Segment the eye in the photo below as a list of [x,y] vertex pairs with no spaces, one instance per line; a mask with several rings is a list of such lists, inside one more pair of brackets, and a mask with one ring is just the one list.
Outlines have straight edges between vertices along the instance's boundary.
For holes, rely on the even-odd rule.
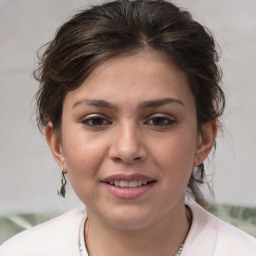
[[156,116],[152,118],[148,121],[147,120],[147,124],[148,124],[156,126],[166,126],[170,125],[174,123],[174,120],[171,119],[166,117],[160,116]]
[[104,118],[103,117],[93,116],[94,117],[89,117],[83,120],[82,119],[82,124],[83,124],[89,127],[98,127],[108,125],[112,123],[110,122]]

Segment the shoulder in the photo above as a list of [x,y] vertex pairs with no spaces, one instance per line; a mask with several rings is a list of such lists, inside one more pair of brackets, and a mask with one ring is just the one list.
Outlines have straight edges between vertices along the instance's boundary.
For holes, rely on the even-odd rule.
[[56,255],[79,255],[78,244],[79,227],[82,220],[85,215],[85,211],[76,209],[68,212],[62,215],[40,225],[34,227],[18,234],[4,243],[0,248],[0,255],[9,256],[27,256],[31,255],[35,256]]
[[[191,207],[193,215],[193,222],[187,239],[189,244],[188,246],[201,255],[209,255],[220,256],[224,255],[241,256],[256,256],[256,239],[235,227],[229,224],[224,222],[208,212],[196,203],[192,203],[188,205]],[[208,254],[201,254],[199,252],[208,252]],[[209,254],[210,249],[211,254]]]
[[233,255],[252,255],[256,256],[256,239],[239,229],[233,226],[218,219],[217,224],[218,222],[218,238],[215,251],[216,255],[220,255],[220,253],[224,253],[227,255],[231,253],[233,253]]

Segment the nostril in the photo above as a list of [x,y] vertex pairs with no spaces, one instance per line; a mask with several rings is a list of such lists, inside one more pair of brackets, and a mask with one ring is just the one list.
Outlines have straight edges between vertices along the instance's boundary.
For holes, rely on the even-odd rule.
[[130,158],[128,157],[116,157],[112,158],[113,161],[117,163],[121,163],[122,162],[126,164],[130,164],[136,162],[138,162],[142,160],[142,157],[138,156],[140,157],[133,157],[135,158],[131,157]]
[[119,157],[114,157],[113,160],[115,162],[121,162],[123,160]]
[[125,142],[123,137],[120,138],[117,142],[113,143],[112,144],[109,150],[109,155],[112,160],[117,163],[124,162],[122,163],[128,164],[141,161],[145,159],[147,154],[145,149],[137,139],[136,140],[130,136],[125,140]]

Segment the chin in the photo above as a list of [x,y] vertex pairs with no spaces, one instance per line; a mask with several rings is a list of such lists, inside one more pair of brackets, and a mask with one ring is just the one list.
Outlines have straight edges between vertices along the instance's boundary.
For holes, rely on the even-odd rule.
[[115,228],[123,230],[136,230],[146,228],[153,224],[156,220],[157,218],[156,216],[152,216],[152,211],[147,211],[143,212],[143,209],[139,208],[136,209],[135,210],[133,206],[132,209],[128,207],[123,207],[123,209],[119,209],[114,211],[109,212],[109,215],[104,214],[103,219],[110,225]]

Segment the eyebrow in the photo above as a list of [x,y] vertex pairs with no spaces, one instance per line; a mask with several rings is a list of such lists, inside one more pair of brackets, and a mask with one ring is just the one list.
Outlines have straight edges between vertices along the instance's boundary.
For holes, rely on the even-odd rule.
[[[146,101],[142,102],[139,106],[139,108],[145,109],[146,108],[160,107],[161,106],[173,103],[175,103],[185,107],[184,103],[180,100],[173,98],[162,98],[164,99],[159,99]],[[116,109],[116,107],[111,103],[104,100],[99,100],[93,99],[95,100],[87,99],[83,99],[78,101],[71,107],[73,108],[81,104],[86,104],[91,106],[103,108]]]
[[81,104],[85,104],[96,107],[105,108],[115,109],[116,107],[112,104],[106,101],[102,100],[95,100],[87,99],[83,99],[78,101],[71,107],[73,108]]
[[180,100],[173,98],[165,98],[161,99],[153,100],[142,102],[142,103],[140,107],[143,108],[159,107],[164,105],[172,103],[176,103],[185,107],[184,103]]

